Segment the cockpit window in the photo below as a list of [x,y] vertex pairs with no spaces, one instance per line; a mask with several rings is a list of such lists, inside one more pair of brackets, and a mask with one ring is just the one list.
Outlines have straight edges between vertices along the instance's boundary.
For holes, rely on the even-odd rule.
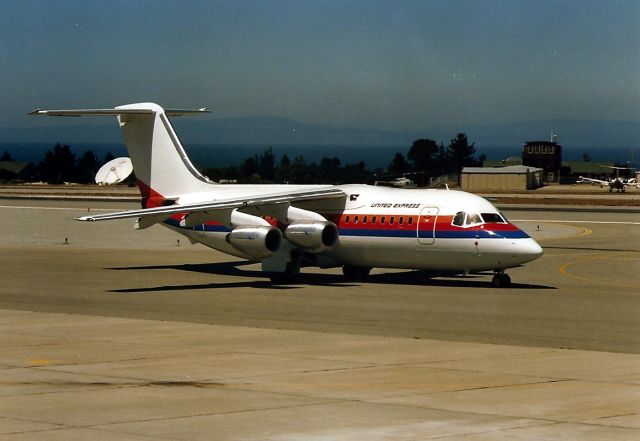
[[464,224],[465,214],[467,213],[460,211],[462,212],[457,212],[454,216],[452,223],[454,225],[462,227]]
[[452,225],[463,227],[466,227],[483,224],[483,220],[479,213],[468,213],[461,211],[455,214],[452,221]]
[[506,223],[505,219],[499,214],[497,213],[482,213],[482,217],[485,223]]
[[466,226],[478,225],[483,223],[483,219],[481,218],[480,214],[476,213],[468,213],[466,218],[465,225]]

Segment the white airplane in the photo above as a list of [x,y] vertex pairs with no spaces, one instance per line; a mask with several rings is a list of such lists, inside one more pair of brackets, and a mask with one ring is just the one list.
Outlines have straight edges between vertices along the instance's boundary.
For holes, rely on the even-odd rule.
[[262,269],[276,284],[295,278],[302,266],[341,267],[348,278],[364,280],[372,267],[424,270],[436,274],[494,271],[493,284],[498,287],[510,285],[511,281],[505,270],[538,259],[544,252],[537,242],[510,222],[486,199],[462,191],[387,188],[364,185],[218,185],[201,174],[190,161],[167,117],[206,112],[207,110],[166,110],[154,103],[138,103],[107,109],[55,110],[35,110],[30,114],[57,116],[108,115],[117,117],[134,169],[142,198],[142,209],[80,217],[81,221],[98,221],[129,218],[137,219],[135,228],[142,229],[159,223],[187,237],[194,243],[200,243],[222,252],[262,263]]
[[640,188],[640,186],[634,178],[626,180],[621,178],[614,178],[609,180],[605,180],[585,177],[579,175],[579,181],[576,183],[582,183],[586,182],[600,185],[600,187],[608,186],[609,192],[613,192],[614,189],[618,192],[625,192],[627,187],[633,187]]
[[380,181],[375,181],[374,186],[383,186],[399,188],[415,188],[416,184],[410,179],[405,176],[401,176],[392,180]]

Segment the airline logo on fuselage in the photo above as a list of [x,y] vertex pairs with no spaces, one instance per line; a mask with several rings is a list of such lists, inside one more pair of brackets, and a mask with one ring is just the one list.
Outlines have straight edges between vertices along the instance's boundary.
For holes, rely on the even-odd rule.
[[375,208],[419,208],[421,204],[417,203],[372,203],[370,207]]

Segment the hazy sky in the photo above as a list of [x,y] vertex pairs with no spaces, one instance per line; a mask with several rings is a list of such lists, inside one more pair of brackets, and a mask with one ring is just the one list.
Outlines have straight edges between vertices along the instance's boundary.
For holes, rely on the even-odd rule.
[[194,1],[0,0],[0,68],[2,73],[1,108],[2,126],[28,126],[33,121],[23,115],[34,107],[107,107],[138,101],[154,101],[168,107],[210,107],[220,116],[283,116],[309,122],[361,128],[418,130],[440,125],[488,124],[556,118],[640,121],[640,1],[536,1],[500,0],[386,1]]

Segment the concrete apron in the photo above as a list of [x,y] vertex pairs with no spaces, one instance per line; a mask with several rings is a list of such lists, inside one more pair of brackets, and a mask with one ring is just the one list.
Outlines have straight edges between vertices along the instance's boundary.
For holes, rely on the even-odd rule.
[[266,329],[78,315],[0,310],[0,437],[4,440],[150,440],[317,440],[428,439],[445,437],[449,440],[563,440],[640,439],[640,355],[427,340]]

